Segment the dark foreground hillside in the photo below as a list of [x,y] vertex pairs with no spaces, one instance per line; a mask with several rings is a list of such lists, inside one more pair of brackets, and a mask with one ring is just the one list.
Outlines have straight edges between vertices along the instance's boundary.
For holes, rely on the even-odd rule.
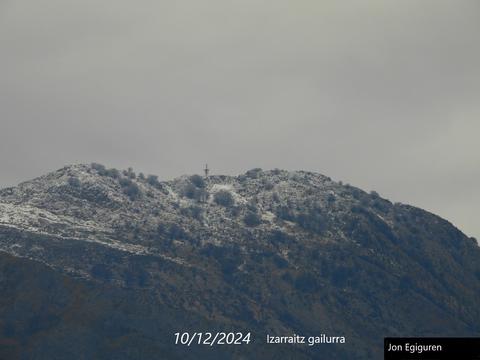
[[[199,176],[183,177],[167,182],[129,170],[122,172],[95,164],[71,166],[0,192],[0,359],[199,359],[203,358],[328,359],[381,359],[384,336],[480,336],[480,250],[475,240],[467,237],[447,221],[420,209],[401,204],[393,204],[374,193],[368,194],[354,187],[337,183],[322,175],[305,172],[269,171],[253,170],[237,177],[213,176],[206,180]],[[182,346],[174,344],[174,332],[240,331],[252,333],[252,344],[233,346]],[[345,336],[347,344],[285,345],[264,344],[266,335]]]

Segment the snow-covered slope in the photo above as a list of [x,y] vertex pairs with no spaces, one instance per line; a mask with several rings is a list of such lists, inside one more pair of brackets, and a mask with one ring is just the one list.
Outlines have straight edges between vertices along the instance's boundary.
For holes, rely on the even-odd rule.
[[[287,232],[300,230],[294,223],[278,218],[275,212],[279,207],[289,208],[302,206],[307,192],[313,192],[318,206],[325,204],[341,189],[339,185],[324,176],[301,172],[272,171],[266,172],[255,170],[239,177],[213,176],[206,180],[197,176],[197,185],[193,184],[190,177],[184,176],[169,182],[159,182],[127,171],[121,172],[106,169],[99,165],[72,165],[12,188],[0,190],[0,227],[7,227],[35,234],[50,235],[58,239],[70,239],[93,242],[138,253],[159,253],[158,248],[162,247],[162,235],[152,240],[152,235],[158,235],[162,227],[166,232],[173,223],[178,229],[177,240],[174,233],[171,239],[181,243],[185,238],[194,239],[197,245],[231,243],[242,243],[243,239],[238,236],[241,232],[260,232],[275,229]],[[233,203],[227,207],[217,204],[214,197],[220,190],[231,194]],[[246,214],[254,214],[260,220],[254,229],[243,221]],[[138,195],[129,196],[128,187],[138,188]],[[205,195],[201,198],[188,192],[190,187],[193,192],[202,191]],[[346,196],[345,202],[353,200]]]

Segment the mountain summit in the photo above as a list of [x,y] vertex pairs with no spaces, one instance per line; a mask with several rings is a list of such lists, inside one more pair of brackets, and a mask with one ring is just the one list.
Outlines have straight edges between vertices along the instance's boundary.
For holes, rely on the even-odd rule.
[[[139,359],[158,358],[160,353],[169,358],[251,358],[253,353],[264,358],[312,359],[317,358],[374,359],[382,357],[383,338],[387,336],[480,336],[480,250],[475,240],[466,236],[446,220],[415,207],[391,203],[374,192],[367,193],[355,187],[338,183],[325,176],[309,172],[253,169],[239,176],[183,176],[170,181],[159,181],[156,176],[107,168],[98,164],[68,166],[39,178],[0,191],[0,288],[3,294],[0,303],[0,358]],[[206,349],[200,346],[189,349],[173,345],[173,333],[180,331],[250,331],[255,338],[253,344],[243,347]],[[347,344],[310,347],[265,345],[266,334],[283,336],[295,334],[345,336]]]

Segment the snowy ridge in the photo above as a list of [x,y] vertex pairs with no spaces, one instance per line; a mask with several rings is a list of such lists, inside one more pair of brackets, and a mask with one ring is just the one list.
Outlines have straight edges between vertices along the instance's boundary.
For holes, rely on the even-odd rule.
[[[0,248],[13,254],[31,257],[62,268],[77,268],[79,273],[86,272],[100,261],[106,249],[132,255],[157,258],[183,266],[206,267],[197,263],[197,252],[210,251],[210,247],[233,248],[242,253],[256,252],[261,248],[297,268],[303,260],[293,255],[290,242],[301,243],[306,249],[321,244],[350,243],[360,246],[349,233],[356,222],[352,222],[352,213],[372,214],[384,232],[392,232],[395,224],[395,210],[401,208],[374,194],[368,194],[354,187],[338,183],[323,175],[301,171],[269,170],[254,169],[238,176],[182,176],[170,181],[159,181],[156,177],[136,174],[131,170],[119,171],[96,164],[68,166],[15,187],[0,190],[0,236],[10,228],[23,236],[6,235],[0,238]],[[219,203],[216,194],[220,192],[227,192],[231,198],[227,203]],[[239,271],[246,271],[242,265]]]

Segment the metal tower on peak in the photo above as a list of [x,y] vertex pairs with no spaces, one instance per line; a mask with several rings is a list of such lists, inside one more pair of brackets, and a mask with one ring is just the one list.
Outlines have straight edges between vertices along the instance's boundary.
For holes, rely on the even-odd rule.
[[204,170],[205,175],[205,179],[208,179],[210,169],[208,168],[208,164],[206,164]]

